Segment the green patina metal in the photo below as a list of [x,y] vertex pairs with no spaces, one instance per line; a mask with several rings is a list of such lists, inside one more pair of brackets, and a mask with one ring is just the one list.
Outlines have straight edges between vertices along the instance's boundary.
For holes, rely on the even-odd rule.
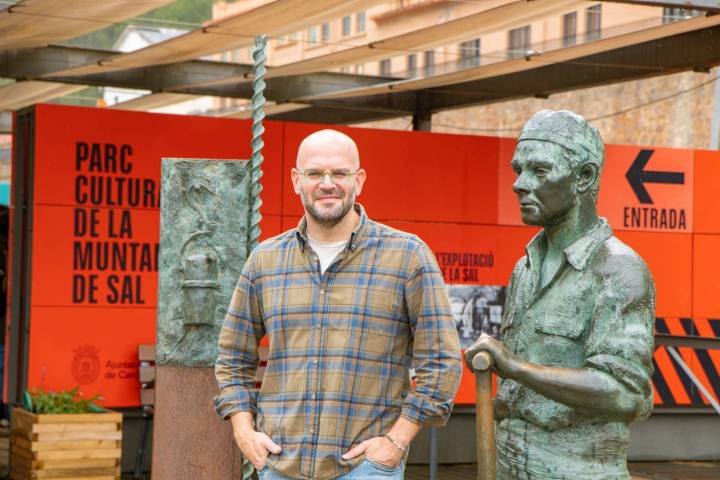
[[157,326],[157,360],[159,365],[192,366],[213,366],[217,357],[217,338],[237,279],[248,255],[248,223],[251,206],[251,163],[246,161],[163,159],[161,186],[161,222]]
[[265,63],[268,35],[255,36],[255,47],[253,53],[254,64],[253,69],[253,95],[251,100],[252,104],[252,138],[251,142],[252,152],[250,160],[252,167],[252,175],[251,190],[252,204],[250,212],[250,230],[249,249],[251,250],[258,244],[260,235],[260,222],[261,218],[260,209],[262,203],[260,196],[262,189],[261,179],[263,174],[261,168],[264,158],[262,154],[264,143],[262,136],[265,131],[262,121],[265,117],[264,109],[265,101],[264,92],[266,85],[264,78],[266,71]]
[[605,149],[598,132],[581,117],[568,111],[554,112],[545,110],[537,113],[523,127],[512,162],[518,178],[512,188],[517,194],[524,223],[544,227],[527,246],[527,255],[518,261],[511,276],[502,326],[502,342],[483,336],[465,354],[469,362],[478,351],[491,352],[500,378],[495,404],[497,461],[497,479],[627,479],[626,453],[629,438],[628,423],[648,416],[652,408],[652,365],[655,288],[649,271],[639,255],[616,238],[607,222],[596,214],[596,202]]

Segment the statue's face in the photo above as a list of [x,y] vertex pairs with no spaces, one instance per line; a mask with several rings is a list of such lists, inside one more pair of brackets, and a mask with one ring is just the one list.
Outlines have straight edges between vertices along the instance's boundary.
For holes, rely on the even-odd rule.
[[575,173],[564,156],[563,148],[557,144],[545,141],[531,140],[524,140],[519,142],[512,161],[512,165],[517,177],[513,185],[513,190],[518,197],[522,219],[525,224],[539,226],[550,226],[560,223],[572,209],[578,200],[574,185]]

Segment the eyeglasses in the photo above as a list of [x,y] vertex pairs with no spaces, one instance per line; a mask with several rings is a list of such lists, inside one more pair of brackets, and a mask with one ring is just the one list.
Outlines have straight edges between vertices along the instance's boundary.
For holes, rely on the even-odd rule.
[[304,177],[307,181],[313,184],[317,184],[323,181],[327,174],[330,178],[331,183],[342,183],[346,182],[359,172],[357,170],[353,171],[345,169],[328,170],[312,169],[307,169],[302,172],[298,171],[298,173]]

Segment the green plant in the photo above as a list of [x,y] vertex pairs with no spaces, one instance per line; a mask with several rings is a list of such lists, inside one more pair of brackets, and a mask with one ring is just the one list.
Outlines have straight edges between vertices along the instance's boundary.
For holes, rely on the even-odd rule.
[[37,387],[31,391],[26,391],[23,398],[23,405],[26,410],[38,414],[61,414],[84,413],[101,413],[106,411],[95,403],[100,400],[100,396],[96,395],[87,399],[81,398],[78,386],[70,390],[55,392],[51,391],[47,392]]

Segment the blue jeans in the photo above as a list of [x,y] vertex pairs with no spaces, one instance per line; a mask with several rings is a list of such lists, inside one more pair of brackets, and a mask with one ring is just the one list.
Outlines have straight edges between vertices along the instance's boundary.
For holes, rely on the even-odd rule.
[[[405,466],[404,461],[397,466],[393,468],[382,465],[372,460],[366,459],[349,472],[335,479],[336,480],[403,480]],[[266,465],[257,472],[259,480],[292,480],[280,474]]]

